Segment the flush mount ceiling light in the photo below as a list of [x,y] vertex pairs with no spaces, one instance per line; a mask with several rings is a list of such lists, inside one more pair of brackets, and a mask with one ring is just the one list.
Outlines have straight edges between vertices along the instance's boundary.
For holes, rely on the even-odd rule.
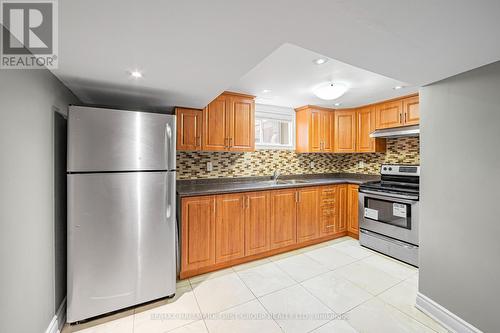
[[138,79],[143,77],[143,75],[139,70],[135,70],[130,72],[130,76],[133,78]]
[[315,59],[313,62],[314,64],[319,65],[326,63],[329,60],[325,58],[317,58],[319,59]]
[[333,100],[338,98],[344,94],[347,90],[348,88],[345,84],[339,83],[328,83],[321,85],[315,89],[314,89],[313,93],[319,98],[325,100]]

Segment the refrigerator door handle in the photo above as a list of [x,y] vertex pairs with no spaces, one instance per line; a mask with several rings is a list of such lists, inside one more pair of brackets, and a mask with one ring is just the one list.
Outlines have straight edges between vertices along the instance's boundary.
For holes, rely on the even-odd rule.
[[165,160],[166,167],[168,170],[169,166],[169,160],[171,157],[171,145],[172,133],[172,129],[169,123],[166,123],[165,130]]
[[175,172],[167,172],[166,177],[166,217],[167,223],[172,219],[175,214],[174,207],[175,209],[176,200],[175,183],[176,181]]

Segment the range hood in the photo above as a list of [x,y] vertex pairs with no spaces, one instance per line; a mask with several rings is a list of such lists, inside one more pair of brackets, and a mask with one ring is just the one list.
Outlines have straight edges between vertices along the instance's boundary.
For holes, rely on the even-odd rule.
[[372,138],[391,138],[419,136],[420,132],[419,125],[415,125],[411,126],[402,127],[394,128],[390,128],[386,129],[376,130],[370,134],[371,139]]

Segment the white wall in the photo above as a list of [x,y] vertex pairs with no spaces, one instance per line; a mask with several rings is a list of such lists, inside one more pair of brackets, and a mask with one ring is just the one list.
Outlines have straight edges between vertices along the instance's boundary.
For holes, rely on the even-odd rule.
[[[68,103],[78,103],[77,99],[47,70],[0,70],[0,255],[0,332],[36,333],[45,331],[65,295],[65,252],[61,251],[65,241],[65,217],[59,201],[55,202],[56,183],[61,188],[61,176],[54,176],[56,170],[54,160],[61,161],[61,156],[55,156],[54,129],[62,127],[53,125],[60,118],[55,116],[55,112],[66,113]],[[58,152],[64,151],[64,147],[59,146]],[[54,250],[58,243],[58,253]]]
[[441,81],[423,88],[420,93],[421,117],[421,215],[419,291],[461,318],[485,332],[500,332],[500,318],[498,311],[500,295],[500,215],[497,211],[500,206],[500,61]]

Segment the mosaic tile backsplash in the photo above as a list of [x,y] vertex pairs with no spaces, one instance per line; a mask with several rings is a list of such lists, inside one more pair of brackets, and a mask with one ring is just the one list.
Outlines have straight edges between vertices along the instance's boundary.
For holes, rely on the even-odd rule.
[[[406,138],[387,139],[387,153],[328,154],[299,154],[289,150],[258,150],[254,152],[240,153],[216,152],[177,152],[177,179],[186,179],[255,176],[262,176],[271,175],[277,168],[283,174],[305,174],[345,172],[352,173],[379,174],[381,164],[385,163],[420,164],[419,137],[410,137]],[[214,169],[210,172],[206,171],[206,163],[211,161]],[[363,167],[358,166],[360,161],[364,163]],[[314,167],[309,163],[314,161]]]

